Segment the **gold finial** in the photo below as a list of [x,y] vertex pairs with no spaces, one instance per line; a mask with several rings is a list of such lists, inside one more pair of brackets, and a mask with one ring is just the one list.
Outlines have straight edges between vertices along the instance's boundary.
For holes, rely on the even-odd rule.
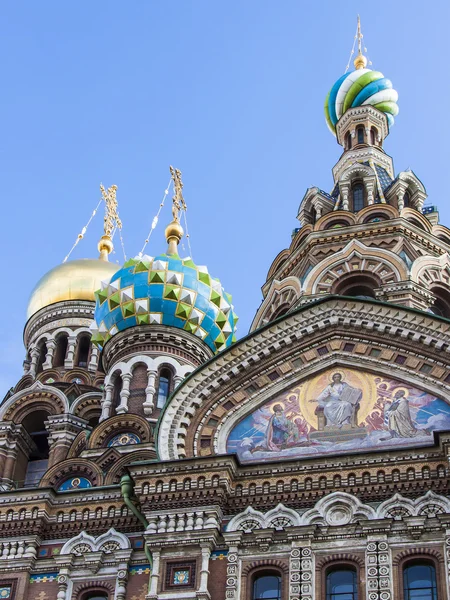
[[363,55],[362,50],[362,43],[363,35],[361,32],[361,28],[360,17],[358,14],[357,21],[357,30],[358,50],[358,54],[354,61],[355,69],[364,69],[367,65],[367,58]]
[[174,187],[174,192],[172,210],[173,220],[167,227],[165,231],[166,239],[168,243],[167,255],[177,254],[177,247],[184,233],[183,229],[180,224],[179,217],[180,210],[188,210],[182,193],[183,185],[181,177],[181,171],[170,166],[170,171]]
[[100,188],[102,197],[105,202],[104,230],[104,234],[101,238],[98,245],[98,249],[100,253],[100,259],[108,261],[108,255],[113,251],[113,245],[111,237],[115,225],[120,229],[122,228],[122,223],[119,217],[117,209],[118,204],[116,199],[117,185],[113,185],[106,190],[102,184],[100,184]]

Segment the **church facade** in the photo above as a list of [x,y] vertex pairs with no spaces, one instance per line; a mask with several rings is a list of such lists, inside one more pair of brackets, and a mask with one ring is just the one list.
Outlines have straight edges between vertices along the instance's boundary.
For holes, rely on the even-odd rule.
[[112,248],[111,233],[118,220],[115,186],[102,191],[106,207],[105,232],[99,244],[100,258],[65,262],[43,276],[32,293],[24,333],[24,374],[0,405],[0,598],[36,600],[148,600],[180,598],[206,600],[444,600],[450,597],[450,507],[449,484],[450,426],[450,230],[440,224],[436,208],[427,204],[426,188],[412,170],[396,173],[384,145],[397,112],[397,94],[384,74],[367,68],[367,61],[360,48],[354,70],[343,75],[332,88],[325,103],[326,123],[344,150],[333,170],[334,187],[329,194],[316,186],[307,190],[298,210],[299,224],[288,247],[274,259],[262,288],[263,299],[247,336],[235,340],[236,316],[230,295],[205,267],[177,254],[183,232],[179,216],[185,208],[180,171],[171,169],[174,184],[173,219],[166,229],[167,252],[155,257],[140,255],[119,268],[107,261]]

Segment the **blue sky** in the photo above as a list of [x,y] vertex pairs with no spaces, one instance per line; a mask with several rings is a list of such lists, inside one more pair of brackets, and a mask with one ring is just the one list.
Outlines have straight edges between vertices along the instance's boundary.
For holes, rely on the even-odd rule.
[[[289,244],[299,203],[307,187],[315,185],[329,191],[332,186],[331,170],[341,151],[324,123],[323,102],[329,88],[345,69],[355,32],[357,12],[361,14],[364,40],[374,67],[391,79],[399,94],[400,113],[385,145],[398,171],[411,167],[426,185],[430,202],[438,205],[442,223],[450,224],[447,186],[450,128],[446,107],[450,96],[450,78],[444,74],[449,57],[447,25],[450,17],[449,2],[400,1],[387,3],[281,0],[128,2],[99,0],[95,2],[3,2],[0,6],[1,137],[0,150],[0,189],[3,213],[1,242],[5,265],[1,298],[3,319],[0,352],[0,396],[20,378],[24,354],[22,336],[28,297],[39,277],[62,260],[99,199],[99,184],[117,185],[127,255],[134,255],[140,250],[169,178],[170,163],[182,170],[193,258],[221,280],[233,297],[242,335],[246,333],[262,298],[260,290],[273,258]],[[94,257],[103,219],[98,215],[72,258]],[[163,232],[171,213],[167,204],[147,252],[151,255],[165,251]],[[123,261],[118,243],[113,260]]]

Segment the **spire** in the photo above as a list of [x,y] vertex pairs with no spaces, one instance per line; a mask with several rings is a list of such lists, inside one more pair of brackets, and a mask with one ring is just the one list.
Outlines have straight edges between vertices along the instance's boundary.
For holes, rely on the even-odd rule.
[[100,188],[105,205],[104,228],[104,234],[101,238],[98,244],[98,249],[100,253],[100,259],[108,261],[108,256],[112,251],[114,247],[112,241],[112,235],[113,231],[117,226],[120,230],[122,227],[122,223],[119,217],[117,207],[118,204],[116,199],[117,185],[113,185],[106,190],[102,184],[100,184]]
[[357,21],[357,32],[358,50],[358,54],[354,61],[355,69],[364,69],[367,65],[367,58],[363,55],[362,50],[362,43],[363,35],[361,32],[361,28],[360,17],[358,14]]
[[183,229],[180,224],[179,218],[179,214],[182,210],[186,211],[187,207],[182,193],[183,185],[181,177],[181,171],[170,166],[170,171],[174,187],[174,192],[172,210],[173,220],[167,227],[165,231],[166,239],[168,243],[167,255],[177,255],[177,247],[184,233]]

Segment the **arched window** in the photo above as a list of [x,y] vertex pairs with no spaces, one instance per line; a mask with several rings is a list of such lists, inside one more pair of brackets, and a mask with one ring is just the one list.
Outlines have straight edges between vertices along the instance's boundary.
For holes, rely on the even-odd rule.
[[75,366],[78,366],[83,368],[87,368],[88,364],[89,357],[90,351],[90,337],[86,334],[80,336],[78,340],[77,346]]
[[432,287],[431,290],[435,297],[434,303],[430,306],[429,311],[433,314],[449,319],[450,317],[450,294],[447,290],[442,287]]
[[122,389],[123,385],[123,381],[121,375],[117,375],[114,380],[113,396],[112,401],[112,405],[113,413],[114,415],[115,411],[120,404],[121,400],[120,396]]
[[39,356],[37,362],[36,369],[36,373],[40,373],[43,369],[43,365],[45,361],[47,353],[47,348],[46,341],[42,339],[38,346],[39,350]]
[[326,577],[326,600],[358,600],[357,585],[357,576],[356,569],[350,566],[346,567],[340,566],[328,570]]
[[68,336],[64,333],[60,333],[56,338],[56,346],[53,358],[53,367],[63,367],[65,360],[67,351],[68,343]]
[[312,206],[311,209],[311,224],[315,224],[317,220],[317,212],[314,206]]
[[48,432],[45,424],[49,416],[47,412],[40,410],[36,410],[25,417],[21,424],[29,435],[32,441],[32,446],[27,457],[29,461],[16,461],[14,475],[14,479],[17,483],[18,487],[37,487],[44,474],[47,470],[49,454]]
[[81,600],[108,600],[108,596],[107,592],[99,591],[89,591],[87,592],[81,596]]
[[376,278],[370,274],[365,273],[361,274],[351,274],[338,279],[332,289],[332,293],[345,296],[349,296],[362,299],[375,299],[375,288],[378,288],[380,285]]
[[370,141],[373,146],[377,144],[377,139],[378,133],[376,128],[374,127],[372,127],[370,131]]
[[403,203],[404,207],[409,207],[410,205],[410,195],[408,191],[407,190],[404,194],[403,199]]
[[362,183],[355,183],[352,189],[352,200],[353,212],[357,212],[361,210],[364,206],[364,187]]
[[347,132],[347,133],[345,136],[345,148],[346,150],[350,150],[352,146],[351,132]]
[[252,600],[258,600],[262,599],[267,600],[281,600],[281,576],[275,572],[264,572],[256,576],[253,581],[252,592]]
[[359,126],[356,131],[357,131],[357,142],[358,144],[362,144],[365,142],[364,135],[364,128],[361,126]]
[[406,565],[403,571],[403,593],[404,600],[438,600],[437,590],[436,570],[432,562],[426,561],[415,561]]
[[157,408],[163,408],[166,402],[169,395],[172,376],[171,370],[164,368],[160,370],[159,378],[158,387]]

